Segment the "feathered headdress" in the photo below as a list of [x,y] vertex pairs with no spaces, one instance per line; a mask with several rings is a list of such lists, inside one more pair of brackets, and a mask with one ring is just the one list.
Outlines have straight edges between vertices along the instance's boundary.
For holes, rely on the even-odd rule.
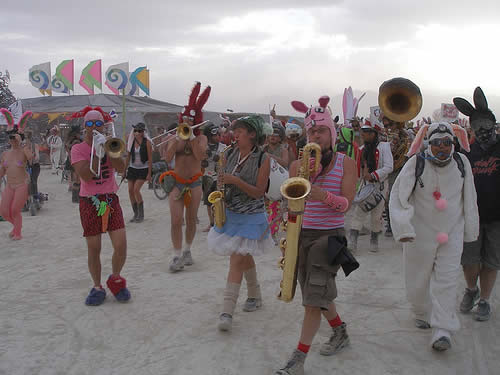
[[27,124],[28,120],[32,115],[32,111],[27,111],[23,113],[19,120],[18,124],[16,125],[12,114],[8,109],[2,108],[1,107],[0,111],[3,115],[5,118],[7,122],[7,131],[9,132],[13,132],[17,133],[19,132],[23,132]]
[[207,86],[201,94],[199,95],[201,88],[201,82],[196,82],[190,94],[188,104],[184,107],[183,112],[179,114],[179,123],[182,123],[184,118],[186,117],[193,122],[193,126],[203,122],[203,114],[202,109],[208,100],[211,91],[211,87]]

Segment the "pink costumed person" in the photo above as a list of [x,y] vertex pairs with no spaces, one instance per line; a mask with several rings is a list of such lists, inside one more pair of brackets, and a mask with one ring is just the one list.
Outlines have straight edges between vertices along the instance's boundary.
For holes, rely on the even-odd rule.
[[[446,123],[425,124],[417,134],[408,154],[410,158],[404,166],[395,182],[391,193],[389,206],[392,228],[395,240],[403,243],[405,278],[407,296],[415,316],[415,323],[418,328],[424,329],[433,328],[431,347],[438,352],[451,348],[451,334],[459,329],[460,325],[456,312],[456,289],[461,271],[460,263],[464,242],[471,242],[477,239],[479,232],[479,219],[474,180],[470,163],[466,156],[454,151],[453,138],[457,137],[462,148],[469,152],[469,145],[466,131],[459,126]],[[426,134],[429,140],[429,145],[424,152],[420,152]]]
[[32,158],[31,150],[23,144],[24,136],[23,132],[28,120],[32,113],[26,111],[21,117],[19,123],[15,125],[13,115],[7,110],[3,108],[0,111],[7,120],[10,149],[2,154],[0,158],[0,178],[6,176],[7,182],[0,204],[0,215],[14,226],[8,237],[14,240],[21,240],[22,218],[21,211],[28,197],[29,176],[26,170],[26,165]]

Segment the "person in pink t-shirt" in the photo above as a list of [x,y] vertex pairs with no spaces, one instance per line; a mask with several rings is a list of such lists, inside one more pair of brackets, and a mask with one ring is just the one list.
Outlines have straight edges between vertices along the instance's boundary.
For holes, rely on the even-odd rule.
[[[127,302],[130,298],[130,293],[126,285],[126,280],[120,274],[126,260],[127,244],[123,215],[117,194],[118,187],[114,175],[116,171],[123,173],[125,169],[125,161],[121,158],[111,158],[102,151],[102,141],[104,137],[98,137],[104,130],[104,124],[110,120],[109,115],[98,108],[87,107],[73,115],[74,118],[84,117],[84,139],[82,143],[74,145],[71,150],[71,161],[76,173],[81,179],[79,208],[83,234],[86,239],[88,248],[88,266],[94,285],[85,301],[86,305],[97,306],[104,302],[106,293],[101,284],[101,264],[100,260],[101,244],[101,234],[108,231],[114,250],[112,261],[112,272],[107,281],[107,286],[119,302]],[[90,165],[92,144],[95,137],[92,169]]]

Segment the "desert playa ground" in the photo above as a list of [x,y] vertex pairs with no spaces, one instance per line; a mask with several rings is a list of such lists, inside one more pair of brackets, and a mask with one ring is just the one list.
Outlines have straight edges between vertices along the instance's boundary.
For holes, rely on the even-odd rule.
[[[123,274],[127,278],[132,295],[130,304],[118,304],[109,293],[105,303],[99,307],[87,307],[83,303],[91,285],[87,267],[86,245],[82,237],[77,205],[70,203],[70,194],[57,176],[44,169],[40,178],[40,191],[49,193],[49,199],[37,216],[24,215],[24,240],[16,242],[9,241],[10,223],[0,222],[0,375],[152,374],[212,374],[222,375],[245,374],[270,374],[285,361],[297,343],[302,315],[300,292],[292,303],[287,304],[275,299],[281,274],[277,267],[278,248],[269,249],[267,254],[256,260],[264,298],[263,309],[248,314],[240,310],[247,290],[243,286],[231,334],[221,334],[216,328],[229,259],[212,255],[206,248],[206,234],[200,231],[207,223],[205,208],[199,210],[200,226],[193,248],[195,265],[178,274],[167,273],[171,250],[168,203],[157,199],[149,189],[144,188],[146,220],[141,224],[128,224],[131,212],[126,187],[122,186],[119,192],[126,217],[129,255]],[[380,252],[375,255],[367,252],[368,239],[364,236],[357,254],[361,267],[347,278],[341,273],[338,278],[338,309],[347,325],[352,345],[334,357],[319,356],[319,346],[329,335],[329,327],[324,321],[306,362],[306,374],[416,374],[473,374],[500,374],[500,317],[496,311],[489,322],[477,323],[468,315],[460,315],[462,330],[453,337],[453,349],[443,354],[433,353],[429,346],[430,332],[415,329],[404,291],[401,248],[393,240],[383,239]],[[103,280],[110,273],[111,257],[110,241],[106,236],[102,250]],[[492,299],[493,309],[498,302],[500,293],[498,285]],[[463,279],[458,281],[457,302],[464,287]]]

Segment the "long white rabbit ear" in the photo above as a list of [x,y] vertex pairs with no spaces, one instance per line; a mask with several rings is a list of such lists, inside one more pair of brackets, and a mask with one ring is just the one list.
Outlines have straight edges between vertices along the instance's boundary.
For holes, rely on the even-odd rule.
[[355,104],[354,109],[353,118],[357,116],[358,107],[360,102],[366,94],[366,92],[362,94],[359,99],[355,99]]
[[414,155],[419,152],[422,146],[425,137],[429,127],[429,124],[426,124],[420,129],[411,145],[409,150],[407,154],[408,158]]
[[453,131],[459,142],[461,146],[466,152],[470,152],[470,146],[466,130],[460,126],[455,124],[451,124]]

